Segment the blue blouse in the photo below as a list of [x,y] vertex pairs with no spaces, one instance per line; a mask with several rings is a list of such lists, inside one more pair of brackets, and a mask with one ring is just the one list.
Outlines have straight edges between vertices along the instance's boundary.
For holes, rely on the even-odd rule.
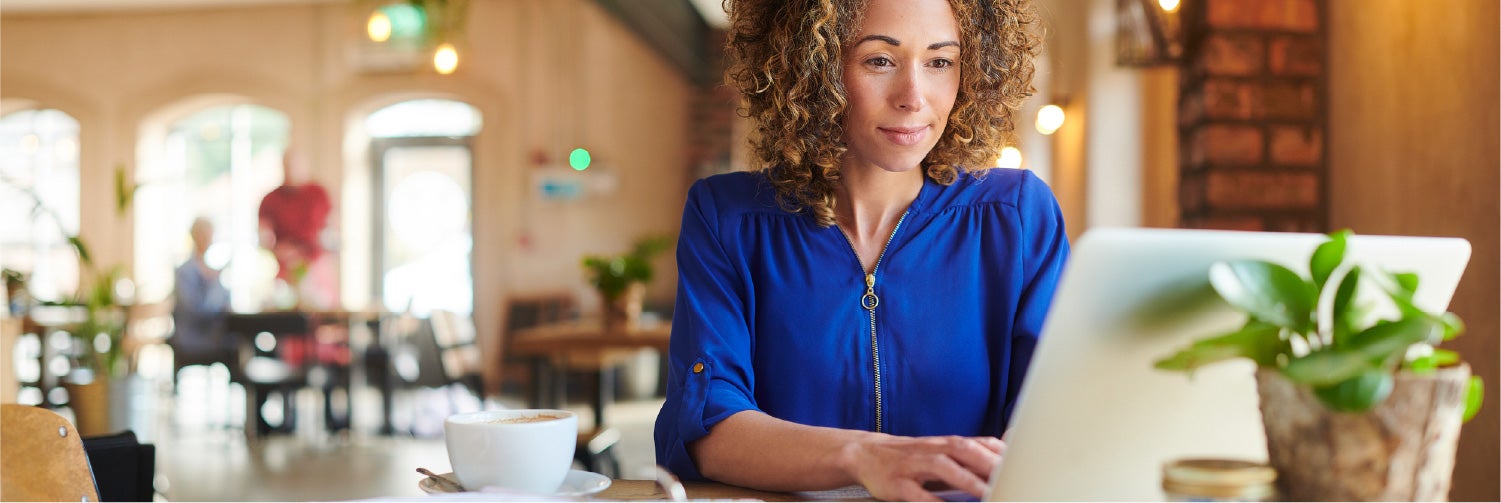
[[875,269],[872,296],[867,296],[867,277],[849,241],[837,227],[820,228],[810,217],[781,210],[766,175],[758,172],[737,172],[701,179],[689,191],[677,248],[679,276],[670,347],[666,400],[655,424],[656,461],[685,479],[703,479],[685,446],[706,435],[710,427],[739,411],[754,410],[799,424],[885,432],[905,436],[949,435],[1000,436],[1007,423],[1069,250],[1061,212],[1048,186],[1029,171],[992,169],[979,176],[962,174],[948,187],[927,180],[898,225]]

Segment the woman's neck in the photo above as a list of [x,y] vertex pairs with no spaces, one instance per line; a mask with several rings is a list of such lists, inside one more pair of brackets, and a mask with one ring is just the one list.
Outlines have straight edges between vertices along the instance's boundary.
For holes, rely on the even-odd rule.
[[879,169],[847,170],[841,174],[840,183],[836,189],[835,220],[851,237],[858,240],[873,239],[884,241],[921,190],[924,181],[921,168],[902,172],[892,172]]

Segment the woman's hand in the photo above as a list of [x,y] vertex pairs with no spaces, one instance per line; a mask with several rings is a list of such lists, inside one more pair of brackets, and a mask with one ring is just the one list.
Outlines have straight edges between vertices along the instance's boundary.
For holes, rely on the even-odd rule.
[[928,483],[940,483],[981,498],[988,487],[988,478],[1000,461],[1005,449],[1005,442],[993,437],[906,437],[880,435],[849,446],[846,459],[848,469],[855,479],[877,498],[885,500],[918,501],[937,501],[941,500],[923,486]]

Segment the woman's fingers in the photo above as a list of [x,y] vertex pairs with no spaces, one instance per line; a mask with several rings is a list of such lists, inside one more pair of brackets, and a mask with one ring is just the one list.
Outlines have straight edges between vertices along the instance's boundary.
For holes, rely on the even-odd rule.
[[970,437],[971,439],[976,441],[994,453],[1004,455],[1007,445],[1005,441],[994,437],[983,436],[981,437]]
[[943,452],[964,468],[983,479],[987,479],[1000,461],[1000,454],[984,443],[974,438],[956,437],[940,437],[943,444]]
[[967,467],[962,465],[950,456],[938,455],[931,461],[930,474],[934,479],[947,484],[951,487],[981,498],[988,487],[987,481],[988,471],[983,478]]

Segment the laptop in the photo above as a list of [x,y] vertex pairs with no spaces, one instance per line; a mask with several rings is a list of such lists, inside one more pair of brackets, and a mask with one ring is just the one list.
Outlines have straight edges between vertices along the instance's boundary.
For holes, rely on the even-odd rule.
[[[1161,466],[1168,461],[1191,456],[1267,460],[1252,362],[1230,361],[1202,368],[1193,375],[1155,370],[1152,363],[1197,338],[1238,328],[1246,319],[1219,299],[1207,282],[1207,271],[1214,262],[1231,259],[1267,259],[1307,275],[1309,255],[1326,238],[1317,234],[1118,228],[1091,230],[1075,242],[1012,419],[1005,458],[992,477],[986,501],[1162,501]],[[1446,309],[1470,256],[1470,244],[1463,239],[1355,235],[1348,241],[1346,262],[1420,274],[1421,283],[1414,299],[1419,306],[1436,311]]]

